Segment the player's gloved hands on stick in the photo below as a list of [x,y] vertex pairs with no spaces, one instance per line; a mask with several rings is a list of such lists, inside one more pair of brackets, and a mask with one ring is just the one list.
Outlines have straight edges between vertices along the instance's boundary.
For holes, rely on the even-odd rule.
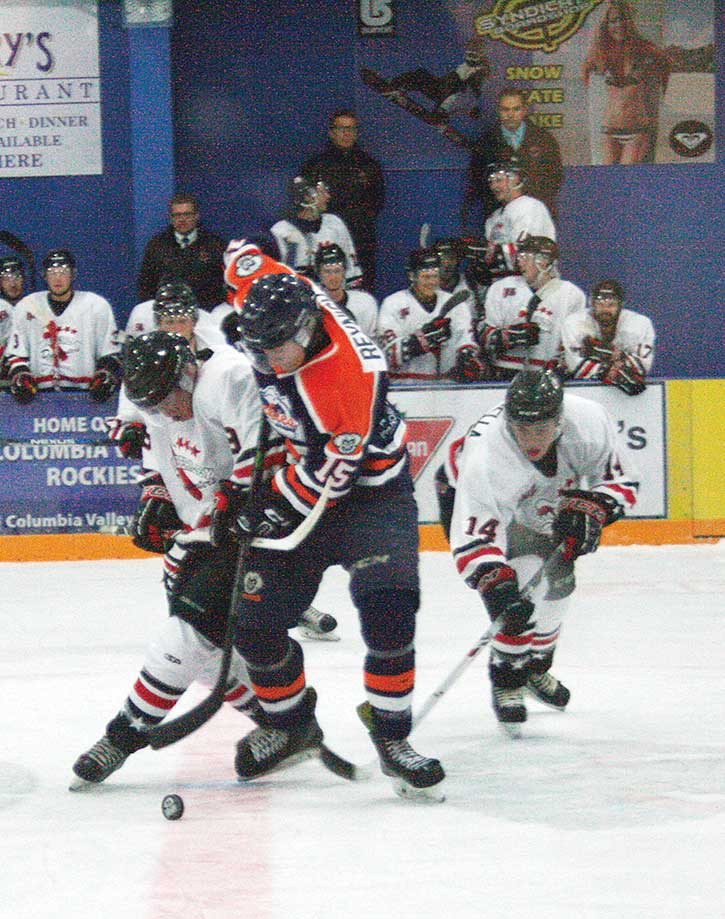
[[38,392],[38,388],[32,375],[27,371],[19,371],[12,376],[10,384],[10,392],[17,401],[22,404],[26,404],[32,401]]
[[491,369],[486,361],[474,347],[465,347],[459,351],[457,356],[456,365],[450,373],[451,378],[458,382],[464,383],[471,382],[479,382],[491,378]]
[[489,337],[489,347],[498,355],[515,347],[529,347],[538,344],[540,332],[538,324],[530,322],[521,322],[492,332]]
[[160,475],[155,475],[144,482],[139,505],[132,521],[133,543],[143,550],[162,554],[168,549],[176,533],[184,527],[178,515],[167,490]]
[[223,480],[218,483],[214,498],[214,506],[211,514],[210,539],[212,546],[219,547],[226,544],[232,539],[236,540],[239,534],[236,522],[238,515],[246,502],[249,488],[244,488],[228,480]]
[[122,455],[128,459],[140,459],[142,456],[144,443],[146,436],[146,429],[144,424],[137,422],[130,422],[123,425],[115,441]]
[[411,335],[404,341],[402,349],[402,359],[406,361],[423,354],[438,351],[443,343],[449,340],[451,336],[450,317],[446,316],[441,318],[436,318],[423,325],[418,331]]
[[599,545],[602,528],[622,516],[622,507],[612,498],[604,493],[575,489],[562,491],[559,507],[553,525],[553,532],[564,545],[564,559],[570,560],[595,551]]
[[237,517],[237,525],[239,532],[272,539],[280,539],[287,535],[295,529],[303,519],[303,515],[296,511],[283,496],[273,491],[271,484],[267,483],[252,494],[242,510]]
[[592,336],[586,336],[582,342],[581,351],[583,356],[600,362],[608,367],[612,362],[614,354],[613,348],[607,346],[600,340]]
[[644,372],[635,358],[629,355],[623,355],[607,372],[602,380],[605,384],[614,385],[626,394],[631,395],[638,395],[646,389]]
[[492,621],[502,618],[501,630],[510,635],[522,634],[529,627],[535,604],[521,596],[516,573],[512,567],[503,563],[493,563],[483,567],[483,572],[479,577],[476,585]]
[[105,368],[98,368],[91,379],[89,386],[89,395],[92,400],[98,402],[105,402],[118,390],[120,382],[117,376],[109,370]]

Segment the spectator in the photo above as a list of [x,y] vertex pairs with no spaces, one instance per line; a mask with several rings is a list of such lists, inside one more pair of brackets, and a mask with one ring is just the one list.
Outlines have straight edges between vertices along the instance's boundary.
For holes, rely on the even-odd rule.
[[5,256],[0,259],[0,297],[13,306],[25,295],[25,273],[23,264],[17,256]]
[[347,257],[346,286],[359,285],[361,274],[355,247],[347,226],[340,217],[326,212],[330,199],[330,191],[323,181],[312,181],[302,176],[293,179],[290,193],[291,203],[289,217],[276,222],[271,228],[271,232],[277,243],[282,261],[297,271],[309,277],[314,275],[314,257],[319,246],[324,243],[335,243],[341,247]]
[[118,390],[121,372],[118,354],[117,330],[111,306],[107,300],[95,293],[75,290],[76,261],[72,253],[65,249],[51,249],[43,260],[44,276],[49,290],[29,294],[20,300],[16,306],[7,357],[12,393],[20,403],[30,402],[40,390],[87,390],[94,401],[104,402]]
[[557,212],[557,198],[563,178],[563,168],[559,144],[550,132],[536,125],[528,119],[529,112],[525,90],[508,88],[499,93],[497,107],[498,123],[491,126],[479,139],[476,152],[472,155],[467,172],[461,220],[463,226],[468,226],[473,208],[477,201],[481,203],[484,219],[496,208],[496,201],[488,182],[487,166],[492,162],[508,160],[515,156],[526,170],[528,178],[527,193],[543,201],[555,220]]
[[586,295],[577,285],[560,278],[558,268],[559,246],[552,240],[543,236],[529,236],[519,246],[517,260],[521,275],[499,279],[488,289],[485,306],[485,319],[478,329],[481,348],[491,362],[496,380],[508,380],[525,367],[536,369],[557,369],[562,361],[562,323],[572,314],[585,315]]
[[320,245],[315,255],[315,273],[319,283],[329,298],[350,316],[364,333],[374,340],[377,334],[378,304],[372,295],[362,290],[345,290],[345,276],[347,261],[344,251],[334,243]]
[[500,277],[516,273],[517,269],[516,260],[517,246],[528,235],[544,236],[556,241],[556,229],[545,203],[527,193],[528,180],[527,173],[518,159],[513,158],[509,161],[492,163],[488,166],[488,182],[499,206],[485,222],[485,234],[487,241],[486,261],[492,278]]
[[595,285],[592,292],[592,311],[569,316],[564,323],[562,332],[565,364],[572,377],[576,379],[597,380],[609,385],[614,385],[629,395],[636,395],[645,390],[645,376],[650,372],[654,358],[655,331],[650,318],[624,307],[625,291],[617,280],[602,280]]
[[192,287],[202,309],[209,311],[225,299],[222,256],[226,245],[221,238],[207,230],[200,223],[200,213],[198,201],[192,194],[179,193],[172,198],[170,204],[170,226],[153,237],[147,244],[138,280],[139,297],[141,301],[151,300],[163,279],[172,278],[185,281]]
[[592,73],[603,77],[606,88],[606,98],[601,128],[602,140],[601,163],[606,164],[631,164],[653,161],[658,123],[660,100],[667,86],[671,66],[666,53],[644,38],[636,29],[631,4],[623,0],[610,0],[603,17],[597,28],[582,70],[583,78],[588,87]]
[[308,160],[301,171],[312,183],[322,179],[331,192],[330,210],[344,221],[352,237],[362,273],[362,288],[375,292],[377,235],[376,220],[383,206],[385,190],[382,169],[379,162],[358,146],[359,121],[355,113],[348,109],[338,109],[329,118],[329,143],[324,151]]
[[387,359],[391,376],[421,379],[434,379],[447,375],[464,380],[474,381],[484,378],[486,369],[478,358],[478,350],[473,335],[470,307],[466,301],[461,302],[446,315],[440,315],[450,295],[440,289],[440,259],[434,248],[418,248],[410,254],[407,269],[410,286],[386,297],[381,304],[378,322],[378,337]]

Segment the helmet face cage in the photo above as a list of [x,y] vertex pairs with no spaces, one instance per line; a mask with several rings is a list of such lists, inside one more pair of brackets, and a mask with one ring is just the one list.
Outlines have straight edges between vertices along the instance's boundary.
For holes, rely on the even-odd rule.
[[511,161],[498,161],[490,164],[487,168],[487,176],[489,183],[493,176],[504,174],[509,180],[511,190],[519,190],[524,186],[526,178],[526,172],[521,164]]
[[163,319],[191,319],[194,323],[198,318],[198,304],[195,294],[189,285],[183,282],[170,282],[159,286],[153,304],[153,312],[157,325]]
[[12,256],[9,256],[0,258],[0,276],[15,277],[19,276],[24,278],[24,270],[23,265],[19,258]]
[[321,268],[327,266],[340,265],[346,270],[347,264],[347,258],[341,247],[335,243],[325,243],[320,246],[315,254],[315,272],[319,276]]
[[411,283],[415,281],[419,272],[425,270],[440,269],[441,265],[438,253],[434,247],[418,248],[412,251],[408,259],[407,266],[408,275]]
[[43,268],[46,272],[52,268],[57,268],[69,270],[75,274],[76,262],[74,256],[69,250],[63,249],[53,249],[48,252],[43,260]]
[[299,176],[294,178],[292,186],[292,202],[295,209],[299,209],[310,208],[316,211],[318,210],[318,196],[320,191],[330,193],[326,183],[320,180],[316,181],[308,179],[305,177]]
[[550,370],[538,371],[522,370],[512,380],[506,393],[505,402],[505,416],[508,423],[516,425],[527,424],[535,424],[552,420],[558,421],[561,415],[563,400],[563,388],[557,377]]
[[599,299],[615,299],[619,301],[620,307],[623,303],[625,298],[624,288],[617,280],[604,280],[597,283],[593,289],[592,294],[592,300],[595,301]]
[[289,274],[270,274],[262,277],[254,282],[244,302],[239,323],[242,343],[247,351],[259,354],[267,350],[271,350],[291,340],[305,349],[309,345],[322,314],[310,285],[299,277]]
[[124,386],[129,399],[137,406],[151,410],[161,403],[178,387],[192,392],[194,375],[187,371],[188,365],[196,365],[195,357],[187,340],[180,334],[155,331],[125,341],[122,357],[124,370]]

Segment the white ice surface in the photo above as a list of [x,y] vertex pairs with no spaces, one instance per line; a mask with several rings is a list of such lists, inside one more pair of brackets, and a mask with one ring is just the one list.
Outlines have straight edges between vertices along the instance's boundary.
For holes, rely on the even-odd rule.
[[[73,760],[101,736],[134,680],[147,641],[165,614],[158,560],[0,565],[0,918],[16,919],[380,919],[715,919],[725,914],[725,544],[699,546],[606,548],[580,561],[578,594],[560,640],[555,672],[573,691],[568,712],[553,712],[532,701],[522,740],[511,741],[494,724],[483,653],[413,734],[418,750],[441,758],[448,772],[445,804],[414,804],[398,799],[378,771],[368,783],[349,785],[311,761],[252,784],[234,782],[233,746],[251,723],[227,709],[194,736],[161,752],[141,751],[103,785],[82,794],[67,791]],[[338,644],[305,642],[308,680],[319,692],[318,716],[331,746],[359,763],[372,763],[373,750],[354,713],[361,691],[362,644],[342,571],[332,570],[324,582],[316,604],[337,614],[343,639]],[[486,628],[476,596],[459,581],[447,554],[422,555],[423,601],[418,630],[418,707]],[[169,791],[183,795],[187,813],[177,823],[163,820],[159,803]],[[201,698],[204,690],[194,687],[189,702]]]

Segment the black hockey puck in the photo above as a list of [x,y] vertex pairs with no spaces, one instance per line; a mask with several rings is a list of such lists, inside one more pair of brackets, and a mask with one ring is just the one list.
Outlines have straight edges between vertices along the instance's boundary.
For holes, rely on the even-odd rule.
[[184,812],[184,803],[182,798],[177,794],[168,794],[163,799],[161,805],[163,816],[168,820],[177,820],[181,818]]

